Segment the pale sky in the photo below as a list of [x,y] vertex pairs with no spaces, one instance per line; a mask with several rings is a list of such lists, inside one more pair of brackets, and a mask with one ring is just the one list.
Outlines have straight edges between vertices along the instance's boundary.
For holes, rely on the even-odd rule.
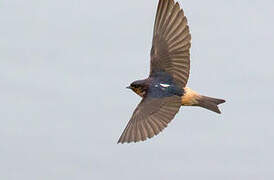
[[205,95],[226,99],[227,103],[221,106],[222,116],[200,108],[183,107],[166,129],[159,135],[145,142],[126,145],[116,144],[140,98],[125,87],[135,80],[145,78],[149,71],[149,53],[151,45],[154,18],[158,0],[140,0],[136,1],[54,0],[3,0],[0,4],[0,122],[0,180],[77,180],[81,179],[104,180],[108,179],[131,180],[149,179],[226,180],[272,180],[274,176],[274,120],[273,116],[274,104],[274,47],[273,0],[209,0],[205,1],[179,0],[188,19],[192,36],[191,63],[191,73],[188,86]]

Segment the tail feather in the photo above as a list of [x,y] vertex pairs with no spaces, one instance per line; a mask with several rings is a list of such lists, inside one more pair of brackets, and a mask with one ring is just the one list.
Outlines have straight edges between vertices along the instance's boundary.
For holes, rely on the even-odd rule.
[[205,108],[212,111],[220,114],[221,112],[218,107],[218,105],[224,103],[225,101],[226,100],[213,98],[211,97],[203,96],[194,91],[187,87],[185,87],[184,90],[184,94],[182,97],[182,106],[197,106]]
[[197,100],[197,106],[199,106],[207,109],[217,113],[221,114],[221,112],[219,108],[218,109],[218,105],[223,103],[226,102],[226,101],[222,99],[218,99],[205,96],[200,96]]

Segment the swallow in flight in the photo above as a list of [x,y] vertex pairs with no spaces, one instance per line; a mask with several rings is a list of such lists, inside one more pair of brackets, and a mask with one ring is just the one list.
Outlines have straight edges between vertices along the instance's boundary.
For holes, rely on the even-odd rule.
[[190,67],[190,57],[191,37],[187,20],[182,9],[180,8],[179,4],[174,2],[174,0],[159,0],[154,26],[152,46],[150,54],[150,73],[148,79],[134,81],[128,88],[132,90],[142,98],[141,102],[135,110],[125,129],[119,139],[118,143],[127,143],[143,141],[160,133],[174,117],[179,110],[181,106],[197,106],[202,107],[217,113],[221,113],[218,107],[218,105],[225,102],[225,100],[213,98],[201,95],[192,90],[186,86],[189,77]]

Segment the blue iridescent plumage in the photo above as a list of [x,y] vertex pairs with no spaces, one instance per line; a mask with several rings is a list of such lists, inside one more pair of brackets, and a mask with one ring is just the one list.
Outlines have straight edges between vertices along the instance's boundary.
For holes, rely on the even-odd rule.
[[183,89],[180,89],[174,82],[172,76],[165,72],[156,72],[158,73],[154,73],[151,77],[151,81],[148,88],[147,95],[148,97],[157,98],[169,97],[174,95],[181,96],[184,94]]

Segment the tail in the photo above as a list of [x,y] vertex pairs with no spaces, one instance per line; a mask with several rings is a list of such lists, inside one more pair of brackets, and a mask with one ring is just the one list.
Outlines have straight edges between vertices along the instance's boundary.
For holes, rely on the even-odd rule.
[[221,114],[221,111],[219,110],[218,105],[223,103],[226,101],[222,99],[218,99],[205,96],[199,96],[201,97],[197,98],[197,103],[198,101],[197,106],[198,106],[202,107],[217,113]]
[[189,88],[185,87],[184,90],[185,94],[182,97],[182,105],[185,106],[197,106],[202,107],[204,108],[220,114],[221,112],[218,107],[218,105],[223,103],[226,101],[222,99],[218,99],[205,96],[200,95],[194,91]]

